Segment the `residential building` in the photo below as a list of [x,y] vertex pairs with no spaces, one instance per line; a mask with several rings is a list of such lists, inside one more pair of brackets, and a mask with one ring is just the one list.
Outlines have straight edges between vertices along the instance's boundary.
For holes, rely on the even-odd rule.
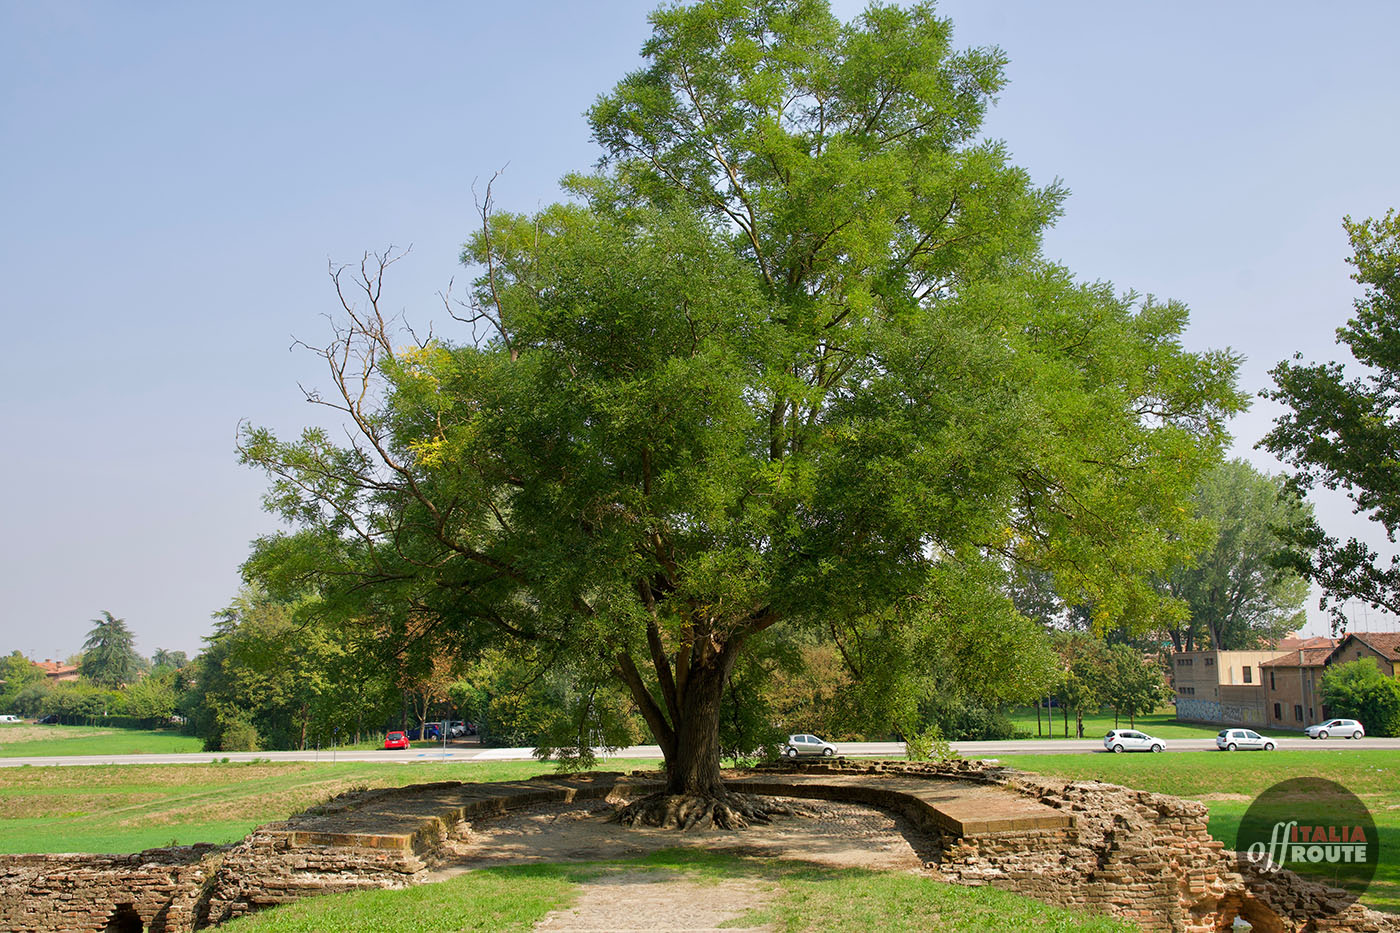
[[70,665],[47,659],[42,662],[30,661],[34,666],[43,670],[50,683],[69,681],[76,681],[79,677],[79,669],[77,665]]
[[1366,657],[1375,659],[1379,668],[1386,676],[1395,678],[1400,667],[1400,631],[1389,633],[1350,633],[1337,646],[1327,663],[1329,665],[1354,661]]
[[1336,645],[1330,644],[1325,646],[1295,649],[1263,663],[1262,669],[1265,680],[1267,711],[1266,725],[1271,728],[1303,730],[1307,725],[1318,722],[1324,715],[1320,692],[1321,677],[1328,660],[1336,650]]

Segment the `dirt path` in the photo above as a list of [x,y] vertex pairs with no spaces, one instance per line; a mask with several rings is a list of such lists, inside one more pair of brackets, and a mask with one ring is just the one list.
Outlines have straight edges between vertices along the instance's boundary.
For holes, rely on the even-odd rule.
[[[606,821],[612,808],[596,802],[556,805],[463,824],[444,850],[451,858],[428,880],[439,880],[474,869],[531,862],[590,862],[633,859],[664,849],[704,849],[755,858],[792,859],[834,867],[853,867],[889,871],[919,871],[928,853],[919,851],[924,837],[901,817],[862,805],[810,801],[791,801],[812,810],[812,817],[777,817],[773,823],[737,832],[710,830],[685,832],[627,828]],[[571,909],[552,912],[535,927],[543,933],[559,931],[713,931],[771,899],[779,885],[760,876],[737,879],[699,878],[672,870],[631,867],[625,864],[601,867],[597,875],[581,882],[579,899]],[[725,926],[723,930],[756,933],[768,929]]]
[[574,907],[551,912],[534,927],[541,933],[623,933],[661,931],[700,933],[723,930],[727,933],[769,933],[770,927],[720,926],[765,903],[773,892],[773,885],[740,880],[705,883],[689,880],[672,872],[641,872],[619,871],[584,882]]
[[635,858],[667,848],[696,848],[754,857],[795,859],[836,867],[855,867],[892,871],[920,870],[925,860],[918,849],[924,837],[901,817],[872,808],[852,804],[814,801],[789,801],[814,812],[810,817],[776,817],[773,823],[735,832],[712,830],[682,832],[645,828],[624,828],[607,820],[612,808],[598,803],[561,804],[461,825],[455,837],[444,846],[449,861],[429,879],[436,880],[476,868],[535,862],[569,862]]

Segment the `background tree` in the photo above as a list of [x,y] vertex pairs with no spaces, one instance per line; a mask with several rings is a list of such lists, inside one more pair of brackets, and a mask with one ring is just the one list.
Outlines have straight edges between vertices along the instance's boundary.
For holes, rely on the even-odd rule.
[[123,715],[148,720],[153,724],[167,724],[176,711],[179,700],[177,688],[177,672],[175,668],[158,666],[155,671],[127,686],[123,692]]
[[1363,658],[1329,667],[1322,678],[1321,693],[1330,716],[1354,718],[1361,722],[1369,734],[1380,736],[1400,736],[1400,683],[1381,672],[1374,658]]
[[[1400,268],[1400,217],[1393,208],[1383,218],[1343,222],[1352,246],[1353,279],[1364,287],[1363,295],[1354,302],[1355,314],[1337,333],[1337,340],[1365,370],[1362,375],[1347,379],[1343,363],[1303,364],[1301,353],[1271,370],[1276,387],[1262,394],[1288,408],[1260,444],[1296,469],[1291,481],[1300,492],[1320,486],[1345,491],[1360,512],[1379,524],[1392,544],[1400,527],[1400,483],[1394,466],[1400,445]],[[1393,613],[1400,613],[1400,557],[1385,563],[1370,545],[1355,537],[1343,542],[1327,533],[1313,520],[1289,533],[1289,548],[1281,563],[1323,587],[1323,606],[1332,608],[1335,628],[1345,627],[1344,601],[1355,598]]]
[[177,669],[183,667],[189,663],[186,652],[178,650],[174,651],[163,649],[157,649],[151,657],[150,661],[152,668],[168,668]]
[[[738,826],[750,805],[727,798],[719,774],[725,706],[765,645],[810,628],[848,644],[874,631],[915,643],[1011,610],[1003,586],[1010,562],[1047,570],[1066,599],[1096,607],[1100,619],[1155,620],[1168,605],[1147,582],[1194,539],[1194,520],[1179,507],[1201,469],[1218,460],[1225,418],[1240,407],[1232,355],[1182,350],[1186,309],[1082,284],[1038,255],[1041,231],[1060,211],[1061,189],[1034,187],[1001,145],[977,140],[982,115],[1004,82],[999,51],[953,51],[949,25],[924,4],[909,10],[877,6],[843,26],[822,2],[713,2],[656,11],[644,69],[626,77],[589,112],[606,164],[600,174],[565,181],[577,201],[524,216],[495,213],[488,189],[481,228],[463,254],[480,272],[466,305],[472,343],[423,338],[408,349],[380,307],[386,256],[335,276],[346,318],[323,353],[335,390],[310,399],[337,408],[356,433],[346,448],[314,429],[289,444],[258,428],[244,432],[243,457],[272,474],[268,504],[303,529],[295,538],[262,541],[256,561],[286,555],[326,599],[371,600],[389,618],[429,613],[470,651],[506,637],[568,664],[580,698],[607,679],[625,686],[666,757],[669,800],[642,803],[628,817],[686,814]],[[921,697],[911,665],[862,665],[871,696]]]
[[1115,728],[1121,715],[1129,717],[1130,727],[1135,727],[1135,716],[1152,712],[1170,697],[1161,665],[1154,658],[1144,657],[1142,652],[1129,645],[1120,643],[1109,647],[1104,662],[1102,699],[1115,710]]
[[1243,650],[1270,646],[1283,636],[1302,627],[1306,621],[1304,606],[1309,589],[1307,580],[1279,562],[1285,535],[1312,522],[1312,508],[1301,501],[1285,480],[1261,473],[1241,459],[1224,462],[1203,476],[1191,499],[1197,516],[1210,523],[1214,535],[1164,580],[1165,590],[1184,603],[1189,615],[1165,627],[1177,652],[1202,649]]
[[102,610],[100,618],[92,620],[94,624],[84,643],[84,651],[79,672],[94,684],[112,688],[119,687],[133,681],[140,669],[139,657],[134,649],[134,638],[124,620],[116,618],[108,611]]
[[0,709],[21,715],[30,715],[40,694],[48,691],[40,688],[47,686],[44,672],[17,650],[0,659],[0,700]]
[[[206,649],[197,660],[195,679],[181,707],[210,750],[242,750],[250,743],[260,748],[287,749],[331,744],[338,738],[381,729],[399,713],[400,696],[394,682],[394,671],[376,655],[359,653],[354,646],[345,645],[346,632],[319,622],[305,597],[298,601],[278,600],[256,585],[249,585],[216,617],[214,632],[206,641]],[[224,731],[232,728],[228,743]]]

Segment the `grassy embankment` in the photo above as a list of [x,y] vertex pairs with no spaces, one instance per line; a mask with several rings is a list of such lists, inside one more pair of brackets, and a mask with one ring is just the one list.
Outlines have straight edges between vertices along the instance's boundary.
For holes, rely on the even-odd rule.
[[21,757],[185,753],[203,751],[203,740],[173,731],[149,731],[124,728],[19,724],[0,724],[0,757]]
[[[535,762],[461,763],[446,762],[382,763],[307,763],[263,761],[177,765],[70,766],[0,768],[0,852],[130,852],[161,845],[236,841],[262,823],[284,819],[347,790],[452,780],[487,782],[519,779],[552,771],[552,765]],[[613,768],[655,768],[658,762],[628,761]]]
[[764,902],[732,922],[740,927],[767,925],[778,930],[868,931],[959,933],[963,931],[1040,931],[1052,933],[1126,933],[1136,928],[1113,918],[1075,913],[992,888],[963,888],[908,874],[822,868],[796,862],[740,857],[723,853],[669,850],[636,860],[570,865],[540,865],[472,872],[435,885],[430,895],[425,889],[361,892],[303,901],[234,921],[220,928],[231,933],[374,933],[410,930],[420,933],[529,930],[552,909],[567,907],[577,894],[577,884],[626,873],[705,884],[739,880],[761,891]]
[[1273,784],[1296,777],[1323,777],[1342,785],[1360,798],[1370,810],[1380,836],[1380,866],[1363,901],[1374,908],[1400,914],[1400,751],[1362,748],[1335,750],[1307,749],[1233,753],[1207,752],[1158,755],[1001,755],[1003,763],[1029,771],[1071,779],[1096,780],[1204,801],[1210,810],[1209,833],[1233,849],[1238,826],[1253,799]]

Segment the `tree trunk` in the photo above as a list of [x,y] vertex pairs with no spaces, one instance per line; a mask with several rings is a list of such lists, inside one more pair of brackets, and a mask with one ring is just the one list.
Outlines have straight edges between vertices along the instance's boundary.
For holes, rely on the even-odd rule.
[[697,669],[691,668],[683,696],[677,698],[680,706],[680,721],[676,723],[674,748],[666,758],[667,793],[712,796],[724,793],[720,772],[719,722],[721,699],[731,665],[722,655],[713,664]]

